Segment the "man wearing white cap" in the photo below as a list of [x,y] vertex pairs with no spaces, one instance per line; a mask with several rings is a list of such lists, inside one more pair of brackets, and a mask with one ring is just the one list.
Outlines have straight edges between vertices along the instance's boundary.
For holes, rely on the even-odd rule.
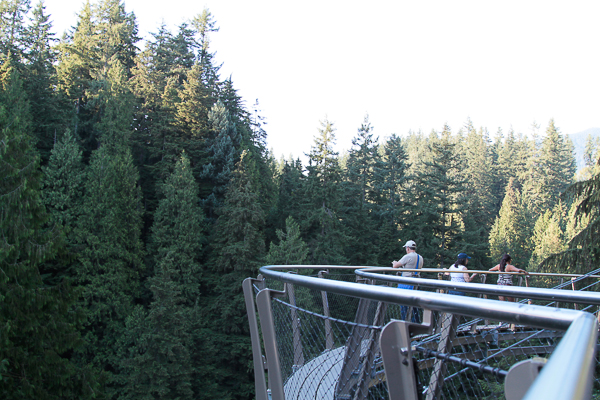
[[[392,261],[392,267],[395,268],[417,269],[423,268],[423,257],[416,253],[416,243],[409,239],[404,246],[406,253],[399,261]],[[409,306],[401,306],[401,319],[406,320],[408,316]],[[412,322],[419,323],[419,317],[416,310],[412,310],[410,318]],[[401,273],[403,277],[418,277],[418,273],[406,271]],[[405,284],[398,284],[398,288],[412,290],[414,286]]]
[[[404,246],[406,253],[399,261],[392,261],[392,268],[397,268],[416,269],[423,268],[423,258],[416,253],[416,244],[413,240],[408,240]],[[419,275],[415,272],[402,272],[402,277],[415,277]],[[404,288],[412,289],[412,286],[406,285],[402,286],[409,286]]]

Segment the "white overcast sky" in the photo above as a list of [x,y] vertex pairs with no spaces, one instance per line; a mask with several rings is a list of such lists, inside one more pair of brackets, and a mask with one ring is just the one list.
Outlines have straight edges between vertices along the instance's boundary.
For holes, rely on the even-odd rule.
[[[410,131],[441,131],[446,122],[456,133],[469,117],[476,128],[486,127],[493,136],[499,128],[529,134],[533,123],[537,123],[543,133],[551,117],[563,133],[569,134],[600,126],[600,1],[451,1],[307,0],[301,1],[223,0],[125,0],[126,10],[136,13],[141,35],[156,31],[162,20],[176,32],[176,26],[209,8],[221,31],[212,34],[211,47],[222,66],[221,77],[230,76],[249,108],[257,98],[267,123],[268,145],[277,157],[300,157],[309,152],[321,120],[327,118],[336,126],[337,150],[349,149],[364,116],[368,113],[376,135],[383,139],[393,133],[403,136]],[[83,0],[44,0],[58,34],[76,23],[76,15],[83,7]]]

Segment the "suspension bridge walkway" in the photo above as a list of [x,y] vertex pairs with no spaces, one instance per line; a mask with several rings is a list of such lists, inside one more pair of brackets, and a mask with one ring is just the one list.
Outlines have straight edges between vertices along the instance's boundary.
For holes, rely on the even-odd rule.
[[[600,269],[584,275],[556,274],[516,274],[518,286],[495,286],[496,272],[478,271],[481,283],[458,283],[447,280],[446,270],[419,269],[420,278],[397,277],[398,270],[389,268],[334,266],[263,266],[258,277],[245,279],[243,287],[251,335],[257,400],[330,399],[335,400],[382,399],[432,400],[437,399],[583,399],[600,398],[600,382],[596,379],[600,293]],[[499,301],[497,296],[514,297],[516,302]],[[414,286],[414,290],[398,289],[398,284]],[[464,292],[465,296],[448,294],[449,290]]]

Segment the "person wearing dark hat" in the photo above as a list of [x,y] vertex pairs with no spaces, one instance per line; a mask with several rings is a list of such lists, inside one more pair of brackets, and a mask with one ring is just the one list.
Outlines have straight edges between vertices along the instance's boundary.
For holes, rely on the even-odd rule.
[[[444,274],[450,275],[452,282],[459,282],[463,283],[467,282],[471,282],[472,280],[477,274],[475,273],[470,276],[467,272],[457,273],[459,272],[449,272],[451,271],[467,271],[468,260],[472,258],[465,253],[459,253],[457,256],[457,261],[453,265],[449,267],[449,271]],[[449,290],[447,293],[457,295],[465,295],[465,292],[452,290]]]

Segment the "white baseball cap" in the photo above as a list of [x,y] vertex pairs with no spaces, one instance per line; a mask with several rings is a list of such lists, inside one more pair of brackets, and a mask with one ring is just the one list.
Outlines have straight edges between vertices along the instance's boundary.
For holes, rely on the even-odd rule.
[[407,241],[405,245],[402,247],[416,247],[416,243],[414,241],[410,240],[408,241]]

